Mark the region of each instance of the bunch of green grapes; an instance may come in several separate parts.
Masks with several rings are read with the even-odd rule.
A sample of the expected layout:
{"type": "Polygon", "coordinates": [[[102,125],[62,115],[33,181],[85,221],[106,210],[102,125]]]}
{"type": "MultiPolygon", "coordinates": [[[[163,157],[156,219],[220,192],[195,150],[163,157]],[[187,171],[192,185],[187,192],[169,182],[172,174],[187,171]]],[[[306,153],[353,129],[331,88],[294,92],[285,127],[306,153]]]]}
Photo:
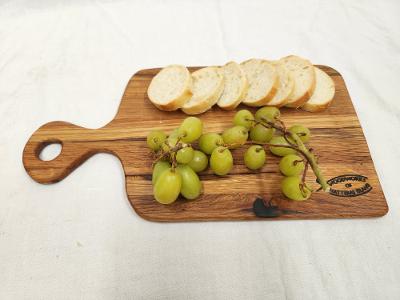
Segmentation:
{"type": "Polygon", "coordinates": [[[316,163],[310,151],[303,145],[310,140],[310,130],[302,125],[295,125],[287,129],[280,119],[280,112],[278,108],[272,107],[262,107],[254,114],[248,110],[240,110],[235,114],[232,127],[226,129],[222,134],[216,133],[203,133],[203,123],[198,117],[187,117],[180,125],[168,135],[161,131],[151,131],[147,137],[147,144],[158,156],[153,168],[152,182],[155,199],[160,203],[165,204],[173,203],[180,195],[189,200],[196,199],[202,193],[202,184],[197,173],[202,172],[209,166],[213,173],[220,176],[229,174],[234,165],[232,151],[246,144],[251,144],[244,153],[243,160],[246,167],[252,170],[260,170],[265,164],[267,159],[266,148],[274,155],[283,157],[278,165],[281,173],[285,176],[281,184],[282,193],[290,199],[299,201],[308,199],[312,193],[311,189],[304,181],[308,165],[311,161],[314,172],[316,163]]]}
{"type": "Polygon", "coordinates": [[[304,183],[305,174],[305,158],[298,155],[303,154],[299,149],[298,140],[293,138],[293,134],[298,136],[302,143],[306,143],[310,138],[310,133],[309,129],[301,125],[294,125],[287,130],[279,119],[280,115],[279,109],[274,107],[264,107],[257,110],[254,116],[249,110],[241,110],[236,113],[234,117],[234,125],[239,126],[247,130],[251,145],[244,153],[244,162],[247,168],[254,170],[260,169],[264,166],[266,159],[266,153],[264,147],[268,146],[271,153],[277,156],[282,156],[279,166],[280,170],[285,177],[282,181],[281,188],[284,195],[290,199],[299,201],[308,199],[311,194],[311,190],[309,186],[304,183]]]}
{"type": "Polygon", "coordinates": [[[193,149],[191,144],[199,139],[202,134],[203,126],[202,122],[199,118],[193,117],[188,117],[182,122],[178,128],[173,131],[168,136],[162,131],[153,131],[148,134],[147,139],[147,144],[149,148],[159,155],[157,160],[153,167],[152,180],[154,197],[160,204],[171,204],[181,195],[186,199],[190,200],[195,199],[201,194],[202,188],[202,184],[197,174],[205,169],[208,164],[208,158],[203,152],[193,149]]]}

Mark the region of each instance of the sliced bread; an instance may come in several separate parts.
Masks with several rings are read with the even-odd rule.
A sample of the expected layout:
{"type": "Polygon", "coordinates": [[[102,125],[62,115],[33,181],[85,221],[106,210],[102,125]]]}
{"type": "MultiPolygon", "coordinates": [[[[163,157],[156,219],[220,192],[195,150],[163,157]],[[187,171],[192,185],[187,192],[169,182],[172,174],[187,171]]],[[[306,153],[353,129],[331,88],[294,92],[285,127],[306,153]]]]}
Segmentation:
{"type": "Polygon", "coordinates": [[[147,94],[151,102],[157,107],[162,110],[169,111],[175,110],[183,106],[186,101],[189,100],[192,94],[191,90],[192,84],[192,78],[187,68],[180,65],[171,65],[164,68],[155,76],[153,78],[148,88],[147,94]]]}
{"type": "Polygon", "coordinates": [[[295,108],[299,107],[306,102],[311,96],[314,90],[315,86],[315,72],[313,66],[310,61],[297,56],[292,55],[280,59],[280,60],[290,72],[293,78],[294,82],[294,88],[292,92],[289,96],[286,106],[295,108]]]}
{"type": "Polygon", "coordinates": [[[224,88],[222,93],[217,103],[222,109],[231,110],[235,109],[239,105],[248,89],[248,84],[246,76],[240,65],[235,62],[230,62],[219,68],[224,77],[224,88]]]}
{"type": "Polygon", "coordinates": [[[320,69],[316,67],[314,67],[315,72],[316,76],[316,84],[314,92],[308,101],[304,105],[303,103],[302,109],[311,112],[316,112],[321,111],[327,108],[333,100],[335,92],[335,85],[331,77],[326,73],[320,69]]]}
{"type": "Polygon", "coordinates": [[[272,99],[267,105],[270,106],[280,107],[284,106],[287,102],[289,98],[289,96],[293,90],[294,86],[294,81],[287,68],[279,61],[275,61],[277,62],[273,62],[273,63],[276,68],[278,75],[280,84],[278,90],[275,95],[272,99]]]}
{"type": "Polygon", "coordinates": [[[245,74],[248,81],[249,86],[247,92],[243,98],[242,103],[251,106],[262,106],[267,104],[275,95],[279,86],[279,80],[278,75],[276,69],[272,63],[266,60],[258,59],[252,59],[245,61],[240,64],[245,74]]]}
{"type": "Polygon", "coordinates": [[[182,110],[187,114],[193,115],[202,113],[211,108],[217,102],[220,97],[224,87],[224,80],[223,76],[217,67],[207,67],[198,70],[192,73],[193,84],[192,89],[192,97],[183,105],[182,110]]]}

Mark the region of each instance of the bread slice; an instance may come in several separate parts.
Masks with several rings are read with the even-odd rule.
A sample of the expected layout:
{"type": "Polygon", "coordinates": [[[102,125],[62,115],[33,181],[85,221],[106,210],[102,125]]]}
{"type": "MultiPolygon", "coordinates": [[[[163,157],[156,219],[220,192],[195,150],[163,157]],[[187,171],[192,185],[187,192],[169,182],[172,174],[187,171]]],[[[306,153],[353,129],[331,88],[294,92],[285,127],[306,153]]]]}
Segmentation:
{"type": "Polygon", "coordinates": [[[278,75],[276,69],[272,63],[266,60],[258,59],[251,59],[241,63],[240,65],[246,75],[249,85],[247,92],[243,98],[242,103],[251,106],[262,106],[267,104],[273,98],[276,93],[279,86],[279,80],[278,75]]]}
{"type": "Polygon", "coordinates": [[[224,80],[223,75],[219,71],[217,67],[207,67],[198,70],[192,73],[193,84],[192,89],[193,96],[183,105],[182,110],[186,113],[191,115],[198,114],[202,113],[209,109],[215,104],[216,104],[221,95],[223,91],[224,85],[224,80]]]}
{"type": "Polygon", "coordinates": [[[222,93],[217,103],[222,109],[231,110],[235,109],[239,105],[247,91],[248,87],[248,84],[246,76],[240,65],[235,62],[229,62],[223,66],[219,69],[222,73],[224,77],[224,88],[222,93]]]}
{"type": "Polygon", "coordinates": [[[315,72],[316,76],[316,84],[314,92],[308,101],[304,105],[303,103],[302,109],[311,112],[316,112],[321,111],[327,108],[333,100],[335,92],[335,85],[331,77],[326,73],[320,69],[316,67],[314,67],[315,72]]]}
{"type": "Polygon", "coordinates": [[[187,68],[180,65],[171,65],[164,68],[155,76],[153,78],[147,90],[148,97],[153,104],[161,110],[172,111],[177,109],[183,106],[185,102],[189,100],[192,95],[191,89],[192,85],[192,78],[187,68]]]}
{"type": "Polygon", "coordinates": [[[278,90],[275,95],[272,99],[267,105],[270,106],[281,107],[285,105],[289,99],[289,96],[292,92],[294,88],[294,81],[290,73],[286,67],[279,61],[272,62],[276,68],[278,75],[280,84],[278,90]]]}
{"type": "Polygon", "coordinates": [[[294,88],[288,99],[286,106],[295,108],[299,107],[306,102],[311,96],[314,90],[315,86],[315,72],[313,66],[310,61],[297,56],[292,55],[280,59],[280,60],[290,72],[294,80],[294,88]]]}

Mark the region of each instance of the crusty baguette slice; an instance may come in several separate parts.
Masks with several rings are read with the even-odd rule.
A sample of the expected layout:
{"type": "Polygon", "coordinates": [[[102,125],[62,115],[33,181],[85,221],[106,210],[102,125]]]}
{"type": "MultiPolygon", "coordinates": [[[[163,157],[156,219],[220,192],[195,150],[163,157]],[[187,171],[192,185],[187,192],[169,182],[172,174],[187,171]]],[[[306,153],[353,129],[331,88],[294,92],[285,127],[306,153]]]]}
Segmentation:
{"type": "Polygon", "coordinates": [[[288,99],[286,106],[295,108],[299,107],[306,102],[311,96],[314,90],[315,86],[315,72],[313,66],[310,61],[297,56],[292,55],[280,59],[280,60],[290,72],[294,80],[294,88],[288,99]]]}
{"type": "Polygon", "coordinates": [[[267,104],[273,98],[276,93],[279,86],[279,80],[278,75],[276,69],[272,63],[266,60],[258,59],[251,59],[241,63],[240,65],[245,73],[248,81],[249,85],[247,92],[242,102],[243,103],[250,106],[262,106],[267,104]]]}
{"type": "Polygon", "coordinates": [[[187,114],[193,115],[202,113],[211,108],[215,104],[216,104],[220,96],[223,91],[224,85],[224,80],[223,75],[219,71],[217,67],[207,67],[198,70],[192,73],[193,84],[192,89],[193,96],[183,105],[182,110],[187,114]]]}
{"type": "Polygon", "coordinates": [[[316,84],[314,92],[308,101],[304,105],[303,103],[302,109],[311,112],[316,112],[321,111],[327,108],[333,100],[335,92],[335,85],[331,77],[326,73],[320,69],[316,67],[314,67],[316,75],[316,84]]]}
{"type": "Polygon", "coordinates": [[[273,63],[276,68],[278,75],[280,84],[278,90],[275,95],[272,99],[267,105],[270,106],[281,107],[285,105],[288,101],[289,100],[289,96],[292,92],[294,88],[294,81],[290,73],[286,67],[284,66],[282,62],[278,61],[274,61],[273,63]]]}
{"type": "Polygon", "coordinates": [[[229,62],[221,67],[220,70],[224,77],[224,88],[222,93],[217,103],[222,109],[231,110],[235,109],[239,105],[248,89],[248,82],[245,74],[240,65],[235,62],[229,62]]]}
{"type": "Polygon", "coordinates": [[[191,90],[192,84],[192,78],[187,68],[180,65],[171,65],[164,68],[155,76],[153,78],[148,88],[148,96],[151,102],[157,107],[162,110],[169,111],[175,110],[183,106],[186,101],[189,100],[192,94],[191,90]]]}

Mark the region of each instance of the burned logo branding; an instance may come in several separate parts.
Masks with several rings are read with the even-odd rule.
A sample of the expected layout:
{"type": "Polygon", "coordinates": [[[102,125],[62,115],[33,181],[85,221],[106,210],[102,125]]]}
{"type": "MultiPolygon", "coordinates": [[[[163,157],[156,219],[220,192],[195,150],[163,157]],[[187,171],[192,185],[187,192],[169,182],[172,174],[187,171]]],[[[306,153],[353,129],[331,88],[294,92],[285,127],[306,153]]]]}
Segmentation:
{"type": "Polygon", "coordinates": [[[332,178],[326,182],[331,186],[329,193],[332,195],[340,197],[354,197],[362,195],[367,193],[372,190],[372,186],[368,182],[368,178],[364,176],[355,174],[350,174],[346,175],[342,175],[332,178]]]}

